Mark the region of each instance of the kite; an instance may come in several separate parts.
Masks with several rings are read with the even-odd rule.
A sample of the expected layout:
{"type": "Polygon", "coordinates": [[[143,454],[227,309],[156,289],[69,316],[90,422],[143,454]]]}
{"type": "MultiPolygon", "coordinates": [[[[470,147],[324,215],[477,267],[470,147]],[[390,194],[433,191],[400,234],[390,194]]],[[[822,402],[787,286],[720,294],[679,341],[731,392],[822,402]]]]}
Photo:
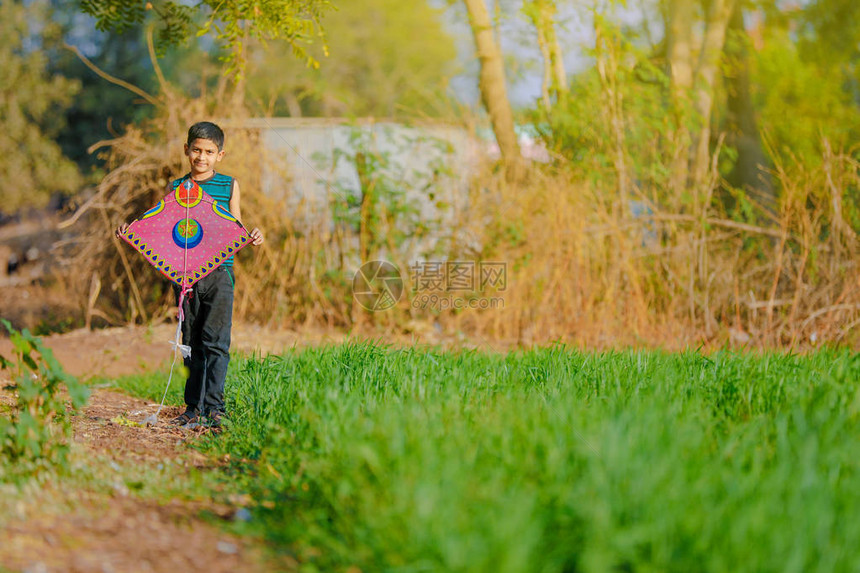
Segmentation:
{"type": "Polygon", "coordinates": [[[187,293],[195,283],[213,271],[223,262],[251,242],[250,235],[243,225],[223,206],[202,190],[197,183],[189,177],[128,227],[121,237],[144,256],[157,270],[187,293]]]}
{"type": "MultiPolygon", "coordinates": [[[[191,291],[194,284],[217,268],[231,256],[252,242],[249,232],[229,210],[202,190],[195,180],[188,177],[154,206],[130,224],[120,237],[142,254],[155,268],[180,288],[179,305],[179,319],[174,342],[174,365],[178,349],[185,358],[190,357],[191,347],[180,344],[182,323],[184,319],[183,302],[191,291]]],[[[164,401],[164,397],[157,413],[143,421],[154,426],[164,401]]],[[[168,389],[173,371],[172,365],[167,384],[168,389]]]]}

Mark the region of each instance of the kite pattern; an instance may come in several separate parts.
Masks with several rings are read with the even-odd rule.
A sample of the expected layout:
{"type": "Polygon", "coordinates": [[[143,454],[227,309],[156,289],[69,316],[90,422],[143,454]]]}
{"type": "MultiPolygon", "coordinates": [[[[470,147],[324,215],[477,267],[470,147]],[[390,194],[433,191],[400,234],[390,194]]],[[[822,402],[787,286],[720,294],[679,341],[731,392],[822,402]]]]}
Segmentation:
{"type": "Polygon", "coordinates": [[[202,190],[196,182],[189,177],[139,218],[130,224],[122,238],[143,255],[158,271],[185,290],[213,271],[223,262],[251,242],[250,234],[239,221],[223,206],[202,190]]]}

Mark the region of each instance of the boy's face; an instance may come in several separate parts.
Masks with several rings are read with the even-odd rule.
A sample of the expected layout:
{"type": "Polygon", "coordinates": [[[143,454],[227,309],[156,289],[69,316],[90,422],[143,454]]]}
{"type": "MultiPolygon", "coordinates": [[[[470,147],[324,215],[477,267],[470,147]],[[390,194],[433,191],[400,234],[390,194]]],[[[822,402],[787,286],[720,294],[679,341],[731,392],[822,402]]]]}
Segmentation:
{"type": "Polygon", "coordinates": [[[191,144],[185,144],[185,153],[189,160],[192,176],[196,178],[206,178],[214,173],[215,164],[221,161],[224,155],[224,151],[218,149],[218,146],[212,140],[199,138],[192,141],[191,144]]]}

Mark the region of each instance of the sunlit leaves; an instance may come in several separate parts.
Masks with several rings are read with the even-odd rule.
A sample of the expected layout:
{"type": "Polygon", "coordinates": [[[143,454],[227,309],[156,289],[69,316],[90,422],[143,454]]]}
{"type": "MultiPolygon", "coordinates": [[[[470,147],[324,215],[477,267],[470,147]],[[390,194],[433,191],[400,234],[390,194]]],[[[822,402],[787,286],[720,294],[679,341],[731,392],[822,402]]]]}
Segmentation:
{"type": "Polygon", "coordinates": [[[307,53],[305,45],[315,37],[322,37],[321,18],[332,6],[330,0],[204,0],[192,8],[185,4],[168,0],[156,0],[144,3],[133,0],[82,0],[81,6],[83,11],[95,17],[98,29],[122,31],[151,20],[156,26],[160,49],[183,43],[192,36],[211,34],[224,43],[227,49],[228,72],[241,74],[245,63],[245,45],[249,38],[261,40],[284,40],[291,45],[296,55],[312,66],[315,62],[307,53]]]}
{"type": "Polygon", "coordinates": [[[45,470],[64,469],[68,463],[68,444],[71,433],[71,427],[66,412],[64,392],[68,393],[73,408],[81,408],[89,398],[89,389],[64,371],[50,349],[44,346],[41,340],[26,330],[20,331],[13,329],[8,321],[0,320],[8,334],[14,349],[13,359],[0,357],[0,368],[9,372],[14,380],[11,388],[17,393],[17,401],[9,417],[0,415],[0,459],[13,462],[12,471],[4,471],[5,464],[0,465],[0,479],[12,479],[45,470]]]}
{"type": "Polygon", "coordinates": [[[71,192],[77,188],[80,177],[74,165],[62,155],[59,147],[52,139],[63,126],[59,113],[68,106],[79,85],[59,75],[49,76],[47,69],[47,58],[45,52],[31,47],[43,39],[30,36],[33,29],[49,25],[41,5],[34,3],[25,6],[17,2],[3,2],[0,6],[0,76],[4,79],[0,85],[0,179],[3,183],[3,199],[0,211],[13,212],[23,206],[40,206],[46,203],[52,192],[71,192]]]}
{"type": "Polygon", "coordinates": [[[297,59],[283,42],[272,42],[263,48],[258,48],[250,55],[247,77],[248,93],[252,100],[273,102],[273,114],[329,115],[394,117],[401,114],[437,115],[446,110],[445,95],[449,80],[456,72],[456,43],[443,25],[443,12],[424,1],[407,3],[397,0],[353,0],[348,3],[340,3],[337,10],[327,15],[325,21],[326,43],[315,42],[307,47],[310,57],[322,64],[318,70],[306,68],[307,59],[297,59]]]}

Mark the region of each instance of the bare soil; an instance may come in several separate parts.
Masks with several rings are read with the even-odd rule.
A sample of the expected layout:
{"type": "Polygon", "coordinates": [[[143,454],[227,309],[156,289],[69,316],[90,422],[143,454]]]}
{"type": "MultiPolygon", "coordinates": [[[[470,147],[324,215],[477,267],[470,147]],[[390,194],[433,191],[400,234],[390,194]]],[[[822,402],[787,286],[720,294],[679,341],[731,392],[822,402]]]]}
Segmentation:
{"type": "MultiPolygon", "coordinates": [[[[81,329],[67,333],[51,335],[43,338],[44,345],[51,349],[66,371],[83,380],[99,377],[113,378],[122,376],[147,373],[159,368],[169,368],[173,356],[170,341],[174,340],[176,325],[162,324],[153,326],[133,326],[91,330],[81,329]]],[[[293,347],[343,342],[347,335],[326,331],[307,331],[275,330],[253,325],[233,324],[231,353],[281,353],[293,347]]],[[[0,355],[11,358],[13,349],[10,339],[0,336],[0,355]]]]}
{"type": "Polygon", "coordinates": [[[3,547],[0,565],[12,571],[45,572],[61,571],[76,572],[210,571],[219,572],[246,571],[269,571],[260,556],[259,549],[247,540],[226,534],[198,517],[199,509],[179,501],[162,503],[131,497],[104,498],[94,497],[80,501],[75,508],[64,514],[33,514],[24,521],[14,521],[2,529],[3,547]]]}
{"type": "MultiPolygon", "coordinates": [[[[231,505],[192,495],[178,495],[170,499],[146,497],[131,491],[120,480],[112,490],[76,485],[73,492],[61,483],[46,483],[32,496],[23,491],[15,502],[0,503],[0,570],[31,572],[168,572],[197,570],[217,572],[290,570],[296,564],[289,559],[274,563],[260,540],[228,534],[217,522],[232,519],[242,503],[231,505]]],[[[220,463],[187,446],[201,434],[163,423],[180,413],[181,408],[162,408],[157,427],[141,427],[133,424],[156,412],[159,405],[104,389],[95,389],[86,408],[73,417],[73,459],[103,466],[153,468],[169,465],[182,472],[184,468],[211,471],[220,463]]],[[[167,325],[73,332],[43,339],[68,372],[85,379],[97,376],[112,377],[147,372],[169,364],[174,327],[167,325]]],[[[240,351],[277,352],[298,344],[299,334],[288,332],[275,333],[241,325],[233,331],[240,351]]],[[[0,414],[16,402],[12,392],[0,390],[0,414]]],[[[337,342],[337,337],[303,334],[303,342],[337,342]]],[[[0,354],[10,357],[12,349],[8,339],[0,339],[0,354]]]]}
{"type": "MultiPolygon", "coordinates": [[[[0,493],[0,570],[28,572],[170,572],[191,570],[252,572],[295,569],[297,563],[285,555],[274,561],[261,540],[229,535],[217,520],[232,520],[247,499],[228,504],[189,495],[147,497],[131,491],[121,481],[109,491],[100,485],[64,484],[60,482],[41,486],[36,492],[0,493]]],[[[73,457],[91,465],[152,468],[169,465],[183,471],[217,471],[218,462],[187,446],[201,435],[161,423],[151,428],[133,425],[157,411],[159,405],[109,390],[96,388],[84,410],[73,417],[73,457]]],[[[83,380],[141,374],[168,368],[173,356],[170,342],[175,336],[175,324],[74,331],[42,338],[66,371],[83,380]]],[[[283,352],[295,347],[343,343],[349,335],[325,330],[274,330],[253,325],[234,324],[232,352],[266,354],[283,352]]],[[[430,327],[401,337],[393,343],[460,345],[461,339],[446,340],[430,327]]],[[[15,405],[13,393],[2,390],[4,372],[0,370],[0,416],[15,405]]],[[[0,355],[13,359],[13,348],[8,338],[0,337],[0,355]]],[[[163,408],[159,418],[162,423],[179,414],[180,408],[163,408]]]]}
{"type": "MultiPolygon", "coordinates": [[[[237,508],[191,495],[158,500],[135,495],[119,480],[112,491],[77,489],[73,492],[64,491],[62,484],[46,484],[36,497],[21,496],[10,518],[0,519],[0,569],[31,572],[166,572],[198,570],[219,572],[246,571],[270,571],[285,566],[268,562],[260,541],[228,534],[212,520],[231,519],[237,508]]],[[[108,390],[95,390],[87,407],[73,418],[75,458],[99,459],[94,463],[109,464],[119,469],[119,464],[136,464],[143,469],[167,463],[177,467],[213,468],[217,463],[186,445],[199,434],[164,424],[151,427],[128,425],[121,421],[154,412],[158,406],[108,390]]],[[[179,408],[165,408],[159,417],[164,421],[178,414],[179,408]]],[[[7,405],[12,401],[8,391],[1,399],[7,405]]]]}

